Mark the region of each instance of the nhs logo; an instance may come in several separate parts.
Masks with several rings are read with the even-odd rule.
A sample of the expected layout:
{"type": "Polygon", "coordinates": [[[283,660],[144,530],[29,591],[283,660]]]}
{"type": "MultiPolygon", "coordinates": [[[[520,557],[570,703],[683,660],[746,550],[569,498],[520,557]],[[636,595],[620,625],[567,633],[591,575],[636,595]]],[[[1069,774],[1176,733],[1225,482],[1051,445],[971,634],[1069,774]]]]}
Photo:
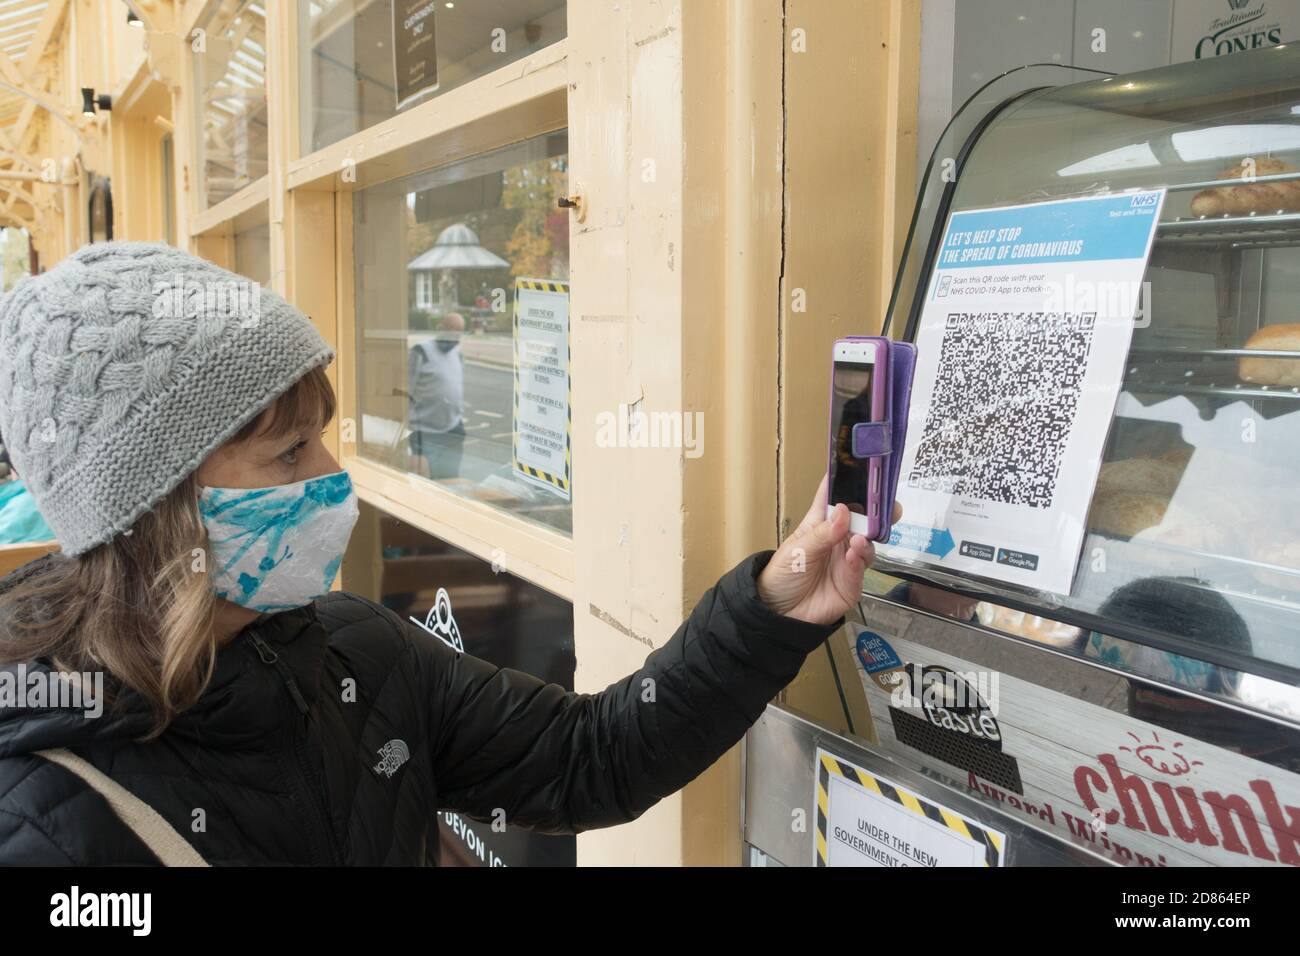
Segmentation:
{"type": "Polygon", "coordinates": [[[1158,204],[1159,198],[1159,193],[1151,192],[1146,192],[1133,195],[1131,199],[1131,207],[1142,208],[1154,207],[1158,204]]]}

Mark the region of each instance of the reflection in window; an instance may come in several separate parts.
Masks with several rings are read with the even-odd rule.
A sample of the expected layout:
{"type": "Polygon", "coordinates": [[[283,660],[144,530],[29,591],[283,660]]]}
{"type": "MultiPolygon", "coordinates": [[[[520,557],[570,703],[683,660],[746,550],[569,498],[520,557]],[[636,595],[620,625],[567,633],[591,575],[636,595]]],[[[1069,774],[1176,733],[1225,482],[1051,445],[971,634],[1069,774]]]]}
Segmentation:
{"type": "MultiPolygon", "coordinates": [[[[358,340],[359,454],[431,480],[459,494],[508,510],[568,533],[572,530],[567,477],[550,481],[529,470],[515,434],[537,426],[527,401],[516,402],[516,290],[530,302],[544,301],[567,316],[569,217],[555,202],[568,191],[567,133],[557,132],[452,165],[361,190],[354,197],[355,286],[358,340]]],[[[552,358],[559,387],[550,409],[560,462],[567,467],[567,339],[561,328],[553,338],[552,358]]],[[[537,406],[544,428],[548,409],[537,406]]]]}
{"type": "Polygon", "coordinates": [[[201,33],[191,42],[198,100],[200,168],[202,172],[201,202],[204,207],[215,205],[267,173],[266,22],[264,5],[250,0],[219,0],[201,26],[201,33]]]}
{"type": "Polygon", "coordinates": [[[93,176],[88,211],[89,242],[109,242],[113,237],[113,205],[110,179],[105,177],[93,176]]]}
{"type": "Polygon", "coordinates": [[[299,0],[300,48],[301,149],[304,155],[396,115],[402,111],[563,39],[567,31],[565,0],[465,0],[459,3],[430,3],[425,0],[299,0]]]}
{"type": "MultiPolygon", "coordinates": [[[[362,533],[353,536],[344,568],[348,588],[393,610],[416,638],[421,630],[451,647],[501,667],[513,668],[572,691],[576,666],[572,604],[471,554],[363,503],[359,523],[362,533]]],[[[440,812],[437,842],[441,865],[462,866],[574,866],[576,847],[573,835],[546,835],[509,827],[503,830],[447,812],[440,812]]]]}
{"type": "Polygon", "coordinates": [[[174,168],[174,142],[171,134],[166,134],[160,142],[162,175],[160,185],[162,199],[161,206],[163,218],[163,238],[168,245],[176,245],[175,175],[174,168]]]}
{"type": "MultiPolygon", "coordinates": [[[[1279,150],[1294,150],[1300,148],[1300,129],[1278,124],[1261,123],[1257,124],[1222,124],[1200,129],[1186,129],[1171,133],[1168,140],[1182,162],[1191,163],[1209,160],[1232,160],[1257,153],[1267,155],[1279,150]]],[[[1149,142],[1125,145],[1062,168],[1057,175],[1064,177],[1155,167],[1162,164],[1149,142]]]]}

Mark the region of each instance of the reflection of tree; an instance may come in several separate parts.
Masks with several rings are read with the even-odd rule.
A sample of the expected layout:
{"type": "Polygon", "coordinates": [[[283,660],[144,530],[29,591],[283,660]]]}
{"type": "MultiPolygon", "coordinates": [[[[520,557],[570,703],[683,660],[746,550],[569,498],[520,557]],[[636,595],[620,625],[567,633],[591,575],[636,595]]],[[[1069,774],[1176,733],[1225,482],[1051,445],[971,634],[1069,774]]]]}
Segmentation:
{"type": "Polygon", "coordinates": [[[557,199],[566,193],[568,182],[567,157],[556,157],[541,160],[508,169],[504,173],[502,204],[504,208],[517,211],[520,216],[507,243],[505,256],[511,263],[511,276],[529,276],[547,278],[566,278],[568,274],[568,211],[556,206],[557,199]]]}
{"type": "Polygon", "coordinates": [[[410,258],[431,248],[434,244],[438,235],[445,226],[450,224],[450,220],[440,218],[423,222],[419,222],[412,207],[408,202],[405,209],[405,213],[407,225],[407,248],[410,254],[410,258]]]}
{"type": "Polygon", "coordinates": [[[4,230],[4,240],[2,258],[3,277],[2,282],[4,291],[10,290],[18,279],[28,274],[30,265],[28,237],[24,232],[12,227],[4,230]]]}
{"type": "MultiPolygon", "coordinates": [[[[569,212],[557,207],[556,200],[568,190],[567,156],[562,156],[530,162],[481,175],[484,208],[464,208],[452,191],[446,204],[437,200],[441,186],[431,187],[433,195],[424,212],[431,217],[420,222],[416,208],[419,192],[408,193],[404,211],[408,260],[433,247],[443,228],[461,222],[476,232],[481,246],[512,263],[509,268],[458,271],[446,279],[455,283],[455,288],[434,296],[433,318],[442,313],[437,302],[444,298],[464,306],[474,302],[480,293],[491,302],[493,289],[505,290],[504,308],[489,318],[498,329],[508,330],[514,277],[569,278],[569,212]]],[[[411,278],[410,296],[415,303],[415,278],[411,278]]],[[[415,327],[426,321],[420,311],[415,327]]],[[[458,189],[472,178],[453,185],[458,189]]]]}

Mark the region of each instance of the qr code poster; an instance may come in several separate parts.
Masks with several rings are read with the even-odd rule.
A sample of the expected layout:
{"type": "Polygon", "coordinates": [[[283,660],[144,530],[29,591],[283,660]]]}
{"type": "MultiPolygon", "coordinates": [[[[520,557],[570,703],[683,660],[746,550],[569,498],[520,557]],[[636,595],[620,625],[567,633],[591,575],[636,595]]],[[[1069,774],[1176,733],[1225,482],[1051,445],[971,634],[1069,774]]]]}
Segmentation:
{"type": "Polygon", "coordinates": [[[1085,530],[1085,521],[1122,378],[1136,317],[1143,306],[1143,280],[1165,192],[1158,190],[953,213],[936,257],[916,337],[918,360],[898,494],[904,513],[883,552],[891,557],[933,564],[1036,589],[1069,594],[1085,530]]]}

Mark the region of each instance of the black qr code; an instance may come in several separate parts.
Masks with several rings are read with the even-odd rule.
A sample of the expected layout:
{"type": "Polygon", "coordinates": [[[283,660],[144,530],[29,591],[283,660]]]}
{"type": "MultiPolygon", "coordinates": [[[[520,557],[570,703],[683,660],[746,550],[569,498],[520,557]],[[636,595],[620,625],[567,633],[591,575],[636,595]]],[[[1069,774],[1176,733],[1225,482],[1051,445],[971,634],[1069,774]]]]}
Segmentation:
{"type": "Polygon", "coordinates": [[[996,502],[1040,508],[1051,507],[1064,449],[1076,414],[1094,332],[1096,313],[1014,312],[950,313],[946,319],[933,395],[908,481],[910,487],[996,502]]]}

